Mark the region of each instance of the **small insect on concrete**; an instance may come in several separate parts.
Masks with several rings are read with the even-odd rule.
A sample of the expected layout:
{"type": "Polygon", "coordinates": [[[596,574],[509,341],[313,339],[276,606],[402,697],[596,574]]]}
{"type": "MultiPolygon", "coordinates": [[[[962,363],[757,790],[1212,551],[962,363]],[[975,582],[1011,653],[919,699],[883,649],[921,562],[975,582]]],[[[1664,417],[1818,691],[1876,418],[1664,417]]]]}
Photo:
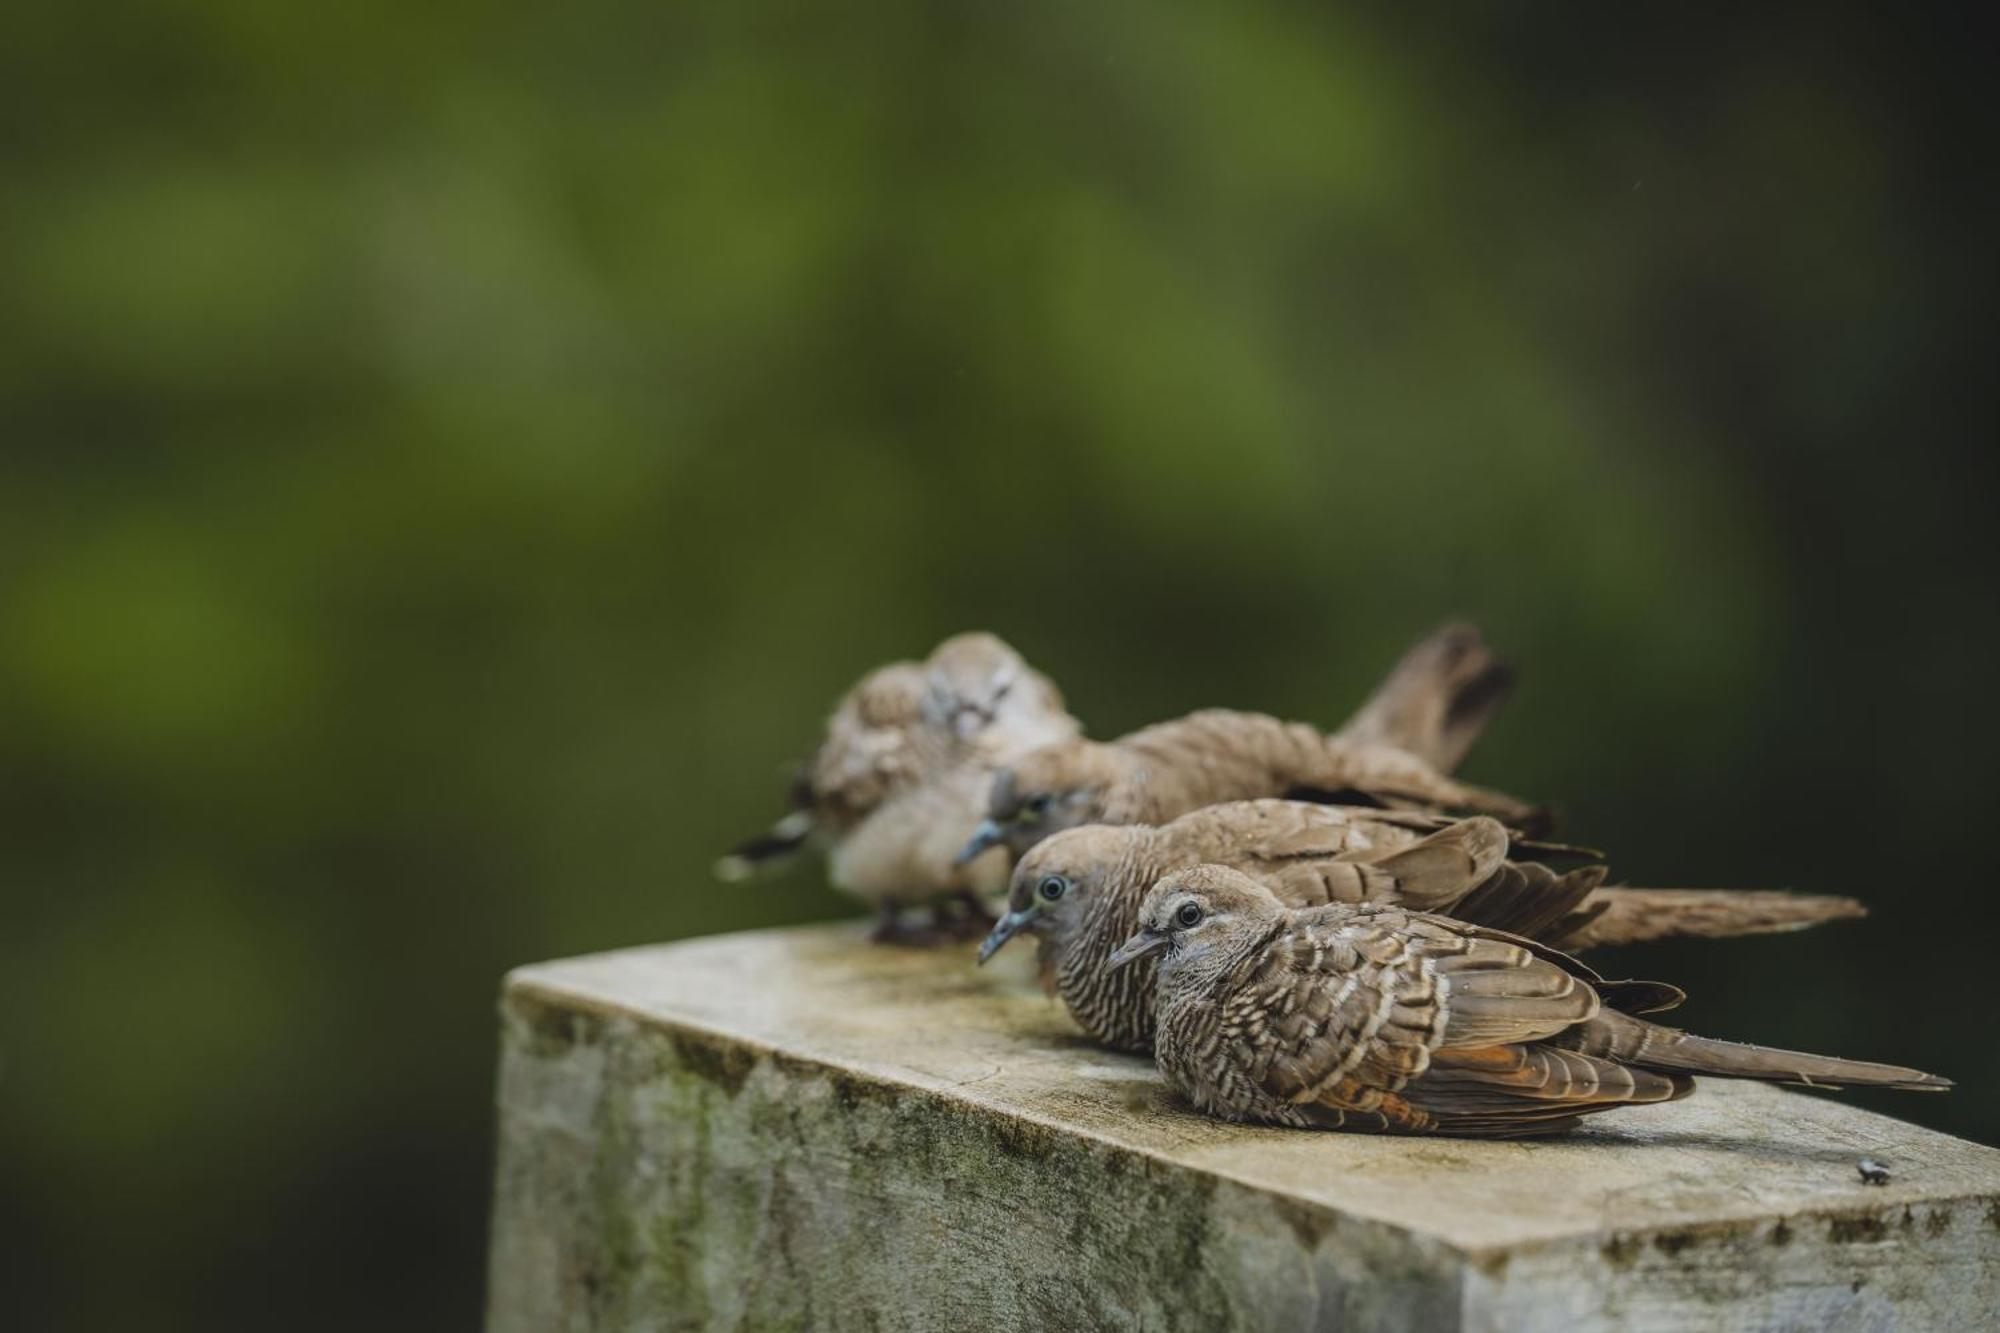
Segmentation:
{"type": "Polygon", "coordinates": [[[1856,1162],[1857,1170],[1864,1184],[1878,1186],[1886,1185],[1891,1177],[1887,1165],[1871,1157],[1864,1156],[1856,1162]]]}

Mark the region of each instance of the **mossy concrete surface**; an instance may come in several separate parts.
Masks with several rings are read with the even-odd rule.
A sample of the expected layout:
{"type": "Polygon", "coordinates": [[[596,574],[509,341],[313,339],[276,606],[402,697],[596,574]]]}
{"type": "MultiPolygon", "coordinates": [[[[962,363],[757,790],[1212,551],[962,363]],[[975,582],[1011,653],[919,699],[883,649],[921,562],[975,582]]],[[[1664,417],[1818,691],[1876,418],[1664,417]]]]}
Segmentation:
{"type": "Polygon", "coordinates": [[[855,928],[838,926],[730,935],[528,967],[509,976],[503,996],[499,1156],[489,1278],[488,1333],[658,1329],[1862,1329],[1990,1327],[2000,1306],[2000,1153],[1821,1098],[1710,1080],[1684,1102],[1602,1115],[1569,1139],[1538,1143],[1411,1140],[1234,1127],[1191,1114],[1160,1086],[1148,1061],[1097,1050],[1033,984],[1024,948],[975,971],[968,948],[924,951],[870,947],[855,928]],[[1889,1164],[1889,1184],[1866,1186],[1855,1168],[1864,1155],[1889,1164]]]}

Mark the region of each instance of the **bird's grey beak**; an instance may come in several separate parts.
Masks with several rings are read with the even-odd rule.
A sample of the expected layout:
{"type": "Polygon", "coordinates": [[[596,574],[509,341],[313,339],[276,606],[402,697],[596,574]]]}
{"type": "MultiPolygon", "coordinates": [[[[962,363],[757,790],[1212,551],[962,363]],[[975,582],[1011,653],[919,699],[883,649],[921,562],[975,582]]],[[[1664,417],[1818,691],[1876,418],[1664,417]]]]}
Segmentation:
{"type": "Polygon", "coordinates": [[[988,819],[979,824],[971,838],[953,859],[953,866],[964,865],[989,849],[1004,842],[1006,836],[1005,831],[998,822],[988,819]]]}
{"type": "Polygon", "coordinates": [[[1164,950],[1170,942],[1168,935],[1150,930],[1142,930],[1129,938],[1107,961],[1108,968],[1117,969],[1164,950]]]}
{"type": "Polygon", "coordinates": [[[982,709],[971,706],[962,706],[954,712],[951,720],[952,732],[961,740],[969,738],[985,728],[991,720],[988,714],[982,709]]]}
{"type": "Polygon", "coordinates": [[[982,965],[1010,939],[1028,924],[1033,915],[1032,908],[1008,912],[998,920],[982,944],[977,957],[977,963],[982,965]]]}

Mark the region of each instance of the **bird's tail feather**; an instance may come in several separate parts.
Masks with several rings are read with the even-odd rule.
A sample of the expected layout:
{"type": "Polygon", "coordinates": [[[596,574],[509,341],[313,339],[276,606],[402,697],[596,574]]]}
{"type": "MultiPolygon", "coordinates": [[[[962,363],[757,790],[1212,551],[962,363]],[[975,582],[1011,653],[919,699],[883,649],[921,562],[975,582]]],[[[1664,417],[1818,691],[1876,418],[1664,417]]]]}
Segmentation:
{"type": "Polygon", "coordinates": [[[1950,1080],[1913,1069],[1705,1038],[1606,1009],[1560,1038],[1560,1044],[1587,1054],[1650,1069],[1766,1081],[1813,1087],[1867,1086],[1917,1091],[1943,1091],[1953,1086],[1950,1080]]]}
{"type": "Polygon", "coordinates": [[[1411,752],[1445,774],[1455,770],[1510,691],[1514,670],[1488,647],[1477,629],[1469,624],[1450,624],[1427,636],[1408,651],[1336,735],[1343,741],[1394,745],[1411,752]]]}
{"type": "Polygon", "coordinates": [[[1598,890],[1574,917],[1554,924],[1541,938],[1568,951],[1678,937],[1719,938],[1800,930],[1828,922],[1866,916],[1866,907],[1851,897],[1794,893],[1778,890],[1714,890],[1613,887],[1598,890]]]}
{"type": "Polygon", "coordinates": [[[780,863],[800,851],[814,830],[814,820],[808,811],[798,810],[782,819],[765,833],[743,842],[715,862],[713,869],[717,878],[730,882],[740,881],[769,865],[780,863]]]}

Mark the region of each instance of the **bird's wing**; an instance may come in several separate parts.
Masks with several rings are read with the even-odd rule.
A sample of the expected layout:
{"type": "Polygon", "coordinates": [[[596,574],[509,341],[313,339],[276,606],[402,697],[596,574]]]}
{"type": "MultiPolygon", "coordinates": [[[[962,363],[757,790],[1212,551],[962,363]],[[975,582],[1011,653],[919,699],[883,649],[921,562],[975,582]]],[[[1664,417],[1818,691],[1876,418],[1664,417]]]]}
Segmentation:
{"type": "Polygon", "coordinates": [[[1274,798],[1231,801],[1199,808],[1162,827],[1162,834],[1177,852],[1209,863],[1224,863],[1231,857],[1248,862],[1282,863],[1287,861],[1386,854],[1409,846],[1425,835],[1450,825],[1442,819],[1417,830],[1387,817],[1394,812],[1274,798]]]}
{"type": "Polygon", "coordinates": [[[1166,824],[1159,834],[1171,856],[1196,862],[1224,864],[1254,876],[1289,906],[1302,907],[1330,903],[1387,902],[1427,911],[1444,911],[1500,868],[1510,839],[1504,826],[1485,818],[1443,823],[1423,836],[1400,824],[1378,820],[1376,811],[1277,799],[1227,802],[1203,808],[1166,824]]]}
{"type": "Polygon", "coordinates": [[[1607,875],[1604,866],[1590,865],[1562,874],[1536,862],[1508,862],[1454,905],[1450,914],[1459,920],[1538,940],[1555,937],[1550,933],[1560,922],[1564,935],[1569,934],[1589,916],[1605,910],[1604,905],[1584,905],[1607,875]]]}
{"type": "Polygon", "coordinates": [[[1379,901],[1433,913],[1548,942],[1578,936],[1596,916],[1617,904],[1605,894],[1592,895],[1606,877],[1603,867],[1590,865],[1562,874],[1539,863],[1505,861],[1515,844],[1507,828],[1487,816],[1461,820],[1278,799],[1264,799],[1212,805],[1178,818],[1162,830],[1174,853],[1190,860],[1224,864],[1253,875],[1290,907],[1379,901]]]}
{"type": "Polygon", "coordinates": [[[1557,1034],[1597,1013],[1600,999],[1588,981],[1517,942],[1443,919],[1391,908],[1323,908],[1297,913],[1261,953],[1256,969],[1227,999],[1222,1030],[1248,1042],[1257,1056],[1250,1074],[1267,1093],[1297,1104],[1327,1100],[1330,1105],[1353,1106],[1362,1091],[1394,1091],[1427,1068],[1432,1049],[1528,1041],[1557,1034]]]}
{"type": "Polygon", "coordinates": [[[1298,1106],[1322,1101],[1361,1110],[1371,1094],[1392,1093],[1427,1067],[1430,1050],[1442,1042],[1449,1018],[1436,977],[1424,967],[1393,921],[1330,908],[1313,919],[1294,918],[1259,952],[1253,972],[1224,999],[1218,1034],[1223,1047],[1247,1054],[1244,1074],[1267,1094],[1298,1106]]]}
{"type": "Polygon", "coordinates": [[[1403,1099],[1439,1132],[1470,1136],[1512,1137],[1559,1132],[1573,1127],[1579,1117],[1627,1105],[1673,1100],[1693,1090],[1688,1076],[1628,1067],[1611,1060],[1538,1043],[1511,1043],[1470,1047],[1445,1047],[1434,1052],[1429,1068],[1403,1090],[1403,1099]]]}
{"type": "Polygon", "coordinates": [[[924,718],[923,703],[928,681],[924,668],[915,662],[896,662],[869,673],[846,694],[828,720],[826,734],[808,769],[808,784],[813,808],[836,825],[857,819],[871,811],[896,791],[921,780],[944,744],[924,718]]]}
{"type": "Polygon", "coordinates": [[[1261,1031],[1270,1051],[1253,1073],[1265,1091],[1303,1109],[1309,1118],[1343,1127],[1503,1136],[1550,1133],[1571,1127],[1577,1117],[1628,1103],[1669,1100],[1690,1087],[1685,1077],[1626,1068],[1616,1060],[1542,1045],[1599,1013],[1600,999],[1588,979],[1530,944],[1463,923],[1382,909],[1306,913],[1267,950],[1256,981],[1233,997],[1224,1032],[1234,1025],[1255,1047],[1261,1031]]]}
{"type": "Polygon", "coordinates": [[[1115,743],[1146,776],[1148,812],[1167,817],[1222,801],[1297,794],[1335,797],[1338,802],[1493,814],[1519,826],[1539,830],[1547,821],[1545,811],[1507,796],[1460,783],[1442,775],[1418,757],[1394,746],[1350,743],[1327,736],[1310,726],[1258,714],[1209,708],[1129,734],[1115,743]]]}

